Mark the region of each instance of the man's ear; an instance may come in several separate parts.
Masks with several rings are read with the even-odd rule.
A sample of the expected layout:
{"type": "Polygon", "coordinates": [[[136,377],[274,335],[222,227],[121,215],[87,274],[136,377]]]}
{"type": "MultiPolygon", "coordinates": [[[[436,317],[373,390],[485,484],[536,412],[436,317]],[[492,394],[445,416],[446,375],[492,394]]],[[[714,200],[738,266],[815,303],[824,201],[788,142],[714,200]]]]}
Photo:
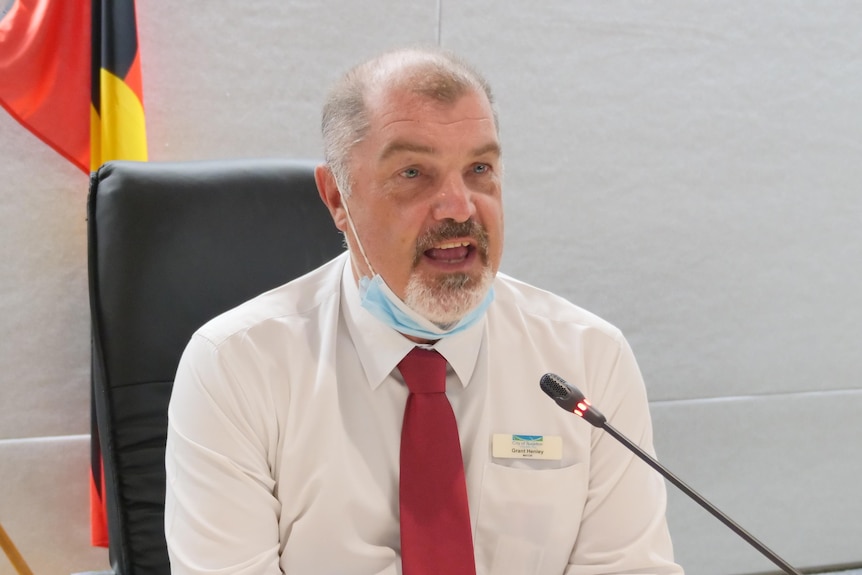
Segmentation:
{"type": "Polygon", "coordinates": [[[343,232],[347,233],[347,217],[343,200],[334,176],[329,167],[325,164],[321,164],[316,167],[315,172],[315,179],[320,196],[323,202],[329,210],[335,224],[338,229],[343,232]]]}

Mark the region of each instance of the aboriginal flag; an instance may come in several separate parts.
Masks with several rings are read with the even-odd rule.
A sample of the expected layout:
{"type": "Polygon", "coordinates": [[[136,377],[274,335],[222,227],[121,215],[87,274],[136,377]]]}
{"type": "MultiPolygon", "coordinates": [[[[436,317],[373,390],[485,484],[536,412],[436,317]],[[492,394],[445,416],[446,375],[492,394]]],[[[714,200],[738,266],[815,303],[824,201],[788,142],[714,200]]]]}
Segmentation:
{"type": "Polygon", "coordinates": [[[0,0],[0,104],[24,126],[87,174],[106,161],[114,159],[147,160],[140,61],[138,51],[134,0],[0,0]]]}
{"type": "MultiPolygon", "coordinates": [[[[0,104],[25,127],[88,175],[106,161],[117,159],[146,161],[147,153],[140,58],[138,47],[134,0],[0,0],[0,104]]],[[[103,498],[103,477],[99,436],[95,421],[95,410],[91,407],[91,511],[92,541],[93,545],[108,546],[108,533],[103,498]]]]}

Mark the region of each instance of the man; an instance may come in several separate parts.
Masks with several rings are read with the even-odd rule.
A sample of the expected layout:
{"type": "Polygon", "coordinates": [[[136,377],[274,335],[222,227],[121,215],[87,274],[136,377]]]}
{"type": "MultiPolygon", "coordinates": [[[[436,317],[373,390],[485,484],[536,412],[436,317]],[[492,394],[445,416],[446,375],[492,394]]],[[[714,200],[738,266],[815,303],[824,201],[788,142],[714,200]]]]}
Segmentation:
{"type": "Polygon", "coordinates": [[[677,574],[664,515],[665,493],[661,478],[607,435],[559,409],[537,386],[545,371],[557,372],[583,390],[622,431],[651,451],[652,435],[644,387],[630,348],[617,329],[566,301],[498,273],[503,244],[502,161],[492,95],[484,79],[454,56],[433,49],[390,52],[350,71],[334,89],[323,111],[326,163],[315,171],[320,194],[350,248],[345,255],[208,323],[195,334],[180,363],[170,408],[167,465],[166,535],[174,574],[407,574],[677,574]],[[436,370],[446,393],[423,395],[414,382],[436,370]],[[434,415],[415,415],[433,404],[434,415]]]}

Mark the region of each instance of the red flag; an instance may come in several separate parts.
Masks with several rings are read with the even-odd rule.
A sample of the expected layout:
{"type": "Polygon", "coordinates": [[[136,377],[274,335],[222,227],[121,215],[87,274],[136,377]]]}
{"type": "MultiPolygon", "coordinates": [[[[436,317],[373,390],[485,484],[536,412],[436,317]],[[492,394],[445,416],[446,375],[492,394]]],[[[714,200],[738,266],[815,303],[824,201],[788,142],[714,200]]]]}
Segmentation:
{"type": "MultiPolygon", "coordinates": [[[[147,160],[147,153],[141,72],[134,0],[13,0],[0,14],[0,104],[25,127],[86,173],[113,159],[147,160]]],[[[100,440],[91,401],[91,540],[94,545],[108,546],[108,539],[100,440]]]]}
{"type": "Polygon", "coordinates": [[[23,125],[87,174],[90,170],[90,19],[90,0],[14,0],[5,13],[0,15],[0,104],[23,125]]]}

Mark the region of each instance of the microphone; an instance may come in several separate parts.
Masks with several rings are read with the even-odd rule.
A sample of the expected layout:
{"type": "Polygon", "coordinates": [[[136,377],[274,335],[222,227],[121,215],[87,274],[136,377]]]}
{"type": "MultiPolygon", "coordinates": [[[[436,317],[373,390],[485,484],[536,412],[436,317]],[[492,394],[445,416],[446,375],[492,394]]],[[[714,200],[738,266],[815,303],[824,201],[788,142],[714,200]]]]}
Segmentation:
{"type": "Polygon", "coordinates": [[[606,417],[590,404],[583,393],[556,374],[548,373],[540,378],[540,388],[562,408],[577,415],[596,427],[606,431],[641,459],[742,538],[786,573],[792,575],[802,575],[802,573],[789,564],[702,496],[677,477],[655,459],[607,422],[606,417]]]}

